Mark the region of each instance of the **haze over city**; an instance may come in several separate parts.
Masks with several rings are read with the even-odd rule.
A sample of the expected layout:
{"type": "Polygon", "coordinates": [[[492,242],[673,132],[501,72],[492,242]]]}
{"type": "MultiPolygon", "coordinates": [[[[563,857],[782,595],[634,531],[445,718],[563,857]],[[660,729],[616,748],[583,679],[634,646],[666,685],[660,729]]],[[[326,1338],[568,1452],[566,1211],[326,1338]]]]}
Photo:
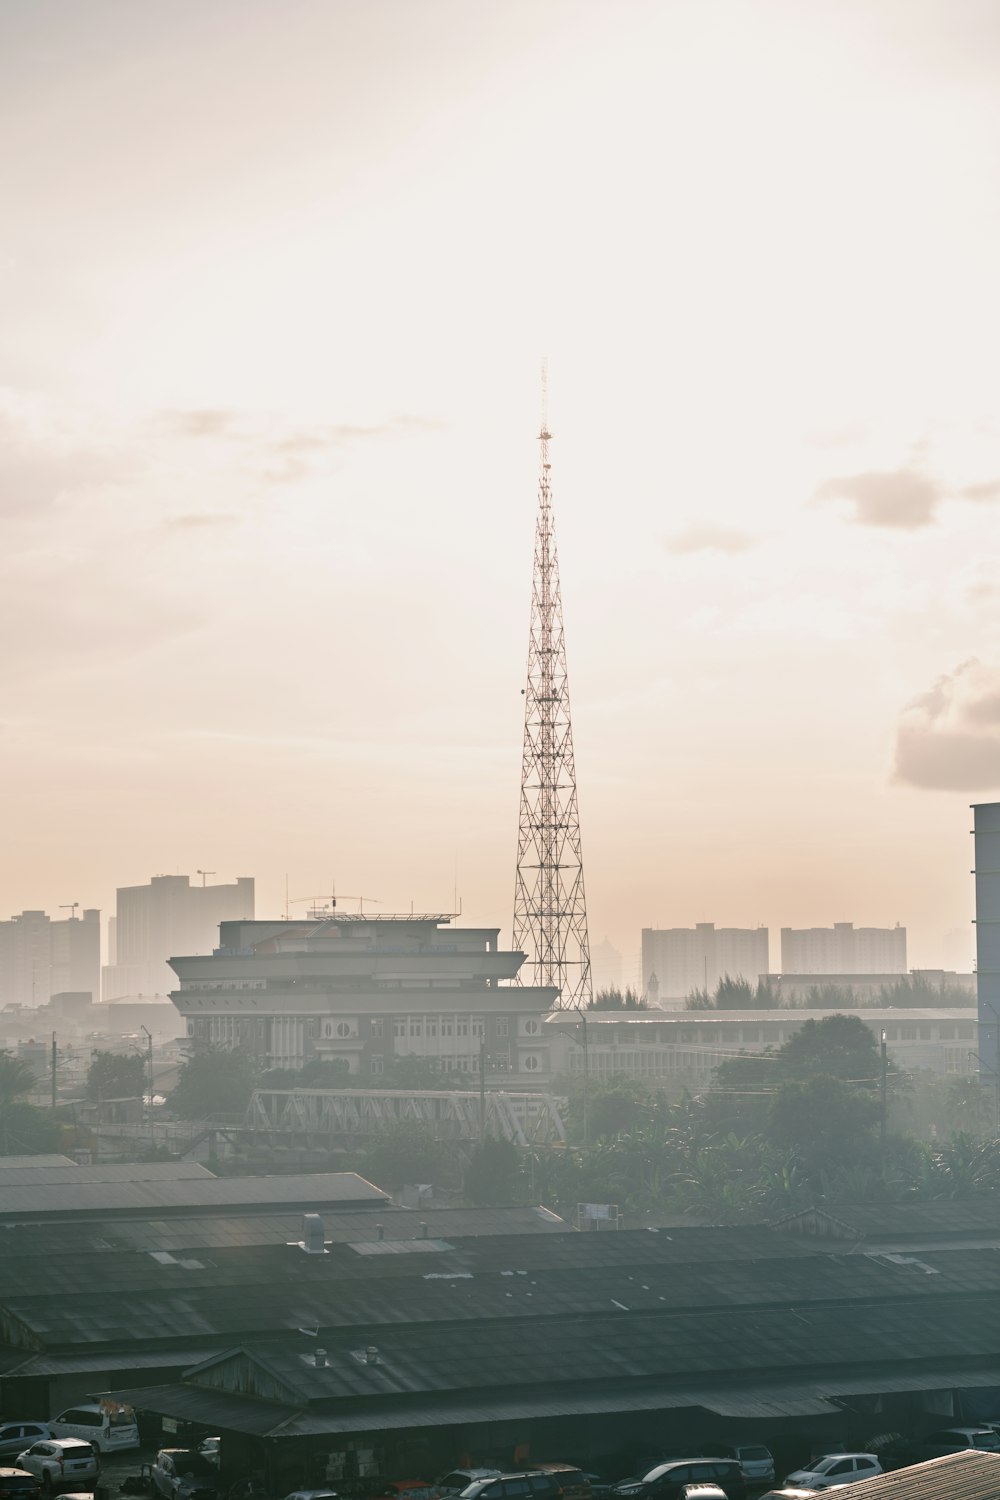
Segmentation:
{"type": "Polygon", "coordinates": [[[591,938],[635,950],[641,925],[907,925],[911,965],[972,966],[971,802],[1000,791],[999,469],[996,365],[1000,10],[987,3],[591,3],[417,4],[236,0],[180,5],[34,1],[1,16],[3,365],[0,375],[0,617],[7,640],[0,717],[5,844],[0,901],[6,912],[72,901],[113,910],[115,888],[170,871],[256,876],[258,913],[336,886],[396,910],[451,910],[457,888],[466,922],[510,927],[536,483],[540,355],[548,355],[553,488],[562,575],[591,938]]]}

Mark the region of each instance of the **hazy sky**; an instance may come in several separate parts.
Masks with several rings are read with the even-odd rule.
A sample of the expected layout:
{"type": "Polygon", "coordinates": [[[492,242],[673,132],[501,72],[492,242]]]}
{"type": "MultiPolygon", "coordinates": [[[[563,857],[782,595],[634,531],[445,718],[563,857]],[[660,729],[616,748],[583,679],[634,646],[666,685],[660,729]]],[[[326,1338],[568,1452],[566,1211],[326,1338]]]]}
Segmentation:
{"type": "Polygon", "coordinates": [[[592,938],[637,951],[641,925],[906,923],[913,964],[968,963],[972,898],[969,801],[1000,797],[1000,418],[998,391],[1000,220],[1000,6],[989,0],[151,0],[9,0],[0,10],[0,327],[0,570],[3,913],[74,900],[110,908],[115,886],[169,871],[257,875],[262,915],[280,912],[284,891],[366,893],[393,909],[449,909],[457,876],[466,919],[510,926],[537,455],[539,355],[549,354],[554,473],[592,938]]]}

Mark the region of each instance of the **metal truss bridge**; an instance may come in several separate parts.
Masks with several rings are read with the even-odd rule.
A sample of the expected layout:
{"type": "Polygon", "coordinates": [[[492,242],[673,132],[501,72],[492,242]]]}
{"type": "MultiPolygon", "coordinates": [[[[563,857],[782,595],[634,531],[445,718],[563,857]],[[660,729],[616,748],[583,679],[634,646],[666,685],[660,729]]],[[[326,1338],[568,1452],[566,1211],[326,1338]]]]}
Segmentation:
{"type": "Polygon", "coordinates": [[[258,1090],[253,1094],[241,1130],[314,1142],[317,1138],[371,1136],[397,1124],[413,1122],[431,1126],[437,1139],[474,1141],[484,1136],[505,1139],[520,1147],[565,1142],[565,1129],[555,1101],[551,1095],[530,1092],[468,1091],[326,1090],[293,1089],[288,1091],[258,1090]]]}

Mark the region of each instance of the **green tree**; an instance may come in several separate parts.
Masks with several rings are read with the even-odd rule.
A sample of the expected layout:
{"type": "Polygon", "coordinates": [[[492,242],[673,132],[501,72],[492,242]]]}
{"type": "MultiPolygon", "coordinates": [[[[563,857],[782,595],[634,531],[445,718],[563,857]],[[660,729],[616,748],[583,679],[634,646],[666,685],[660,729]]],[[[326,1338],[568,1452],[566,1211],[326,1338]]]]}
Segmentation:
{"type": "Polygon", "coordinates": [[[148,1077],[145,1059],[133,1053],[123,1054],[98,1050],[95,1054],[88,1070],[86,1090],[89,1100],[144,1097],[148,1086],[148,1077]]]}
{"type": "Polygon", "coordinates": [[[212,1048],[198,1053],[181,1066],[176,1086],[169,1096],[168,1106],[182,1118],[203,1119],[220,1115],[243,1115],[260,1078],[253,1060],[241,1051],[212,1048]]]}
{"type": "Polygon", "coordinates": [[[713,999],[706,989],[696,989],[688,994],[685,1000],[685,1009],[691,1011],[705,1011],[713,1008],[713,999]]]}
{"type": "Polygon", "coordinates": [[[29,1065],[17,1058],[8,1050],[0,1051],[0,1109],[9,1106],[35,1086],[35,1074],[29,1065]]]}
{"type": "Polygon", "coordinates": [[[779,1075],[787,1079],[802,1079],[819,1073],[847,1081],[860,1082],[877,1080],[880,1074],[880,1058],[879,1045],[873,1032],[858,1015],[834,1014],[817,1021],[810,1019],[803,1024],[776,1053],[779,1075]]]}
{"type": "Polygon", "coordinates": [[[623,991],[620,987],[613,986],[598,990],[587,1007],[594,1010],[643,1010],[649,1008],[648,1001],[630,986],[623,991]]]}
{"type": "Polygon", "coordinates": [[[450,1147],[436,1139],[431,1126],[418,1122],[398,1122],[387,1127],[368,1146],[361,1157],[358,1169],[378,1186],[386,1188],[399,1188],[405,1184],[424,1183],[439,1183],[453,1176],[450,1147]]]}
{"type": "MultiPolygon", "coordinates": [[[[421,1091],[428,1090],[434,1091],[456,1086],[454,1079],[450,1080],[443,1077],[436,1061],[414,1055],[396,1057],[381,1078],[372,1078],[370,1086],[392,1089],[421,1091]]],[[[469,1080],[463,1080],[464,1086],[469,1080]]]]}
{"type": "Polygon", "coordinates": [[[474,1147],[464,1174],[463,1193],[474,1205],[507,1205],[514,1202],[520,1167],[518,1150],[511,1142],[503,1139],[486,1138],[474,1147]]]}
{"type": "MultiPolygon", "coordinates": [[[[623,1131],[628,1131],[649,1120],[654,1102],[654,1096],[648,1086],[640,1080],[626,1075],[614,1075],[606,1081],[590,1087],[587,1103],[588,1122],[588,1134],[591,1141],[614,1137],[623,1131]]],[[[582,1139],[582,1091],[575,1091],[570,1105],[570,1121],[576,1134],[582,1139]]]]}
{"type": "Polygon", "coordinates": [[[24,1100],[23,1096],[37,1085],[33,1069],[8,1051],[1,1051],[0,1056],[0,1155],[21,1154],[38,1154],[57,1150],[60,1143],[60,1127],[49,1112],[37,1108],[24,1100]]]}
{"type": "Polygon", "coordinates": [[[878,1096],[866,1093],[836,1077],[817,1074],[809,1079],[784,1081],[771,1100],[766,1134],[773,1145],[797,1151],[807,1171],[811,1173],[852,1165],[872,1157],[879,1112],[878,1096]]]}
{"type": "Polygon", "coordinates": [[[306,1088],[329,1089],[350,1087],[350,1065],[346,1058],[336,1058],[332,1059],[314,1058],[305,1064],[298,1075],[298,1085],[306,1088]]]}

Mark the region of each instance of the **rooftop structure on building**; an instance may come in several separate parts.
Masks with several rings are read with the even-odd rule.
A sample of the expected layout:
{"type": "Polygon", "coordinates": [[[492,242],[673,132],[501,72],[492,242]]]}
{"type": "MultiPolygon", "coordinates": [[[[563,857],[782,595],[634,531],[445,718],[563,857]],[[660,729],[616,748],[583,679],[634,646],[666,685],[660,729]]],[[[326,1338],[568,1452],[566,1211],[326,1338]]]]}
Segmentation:
{"type": "Polygon", "coordinates": [[[542,1082],[550,1070],[543,1019],[557,999],[552,987],[513,984],[525,955],[499,949],[499,928],[458,928],[450,915],[363,915],[332,912],[304,921],[237,921],[221,923],[219,945],[212,954],[171,958],[178,982],[171,996],[194,1042],[246,1049],[267,1066],[297,1068],[314,1059],[345,1059],[353,1076],[375,1085],[396,1059],[413,1056],[433,1063],[444,1073],[478,1074],[481,1061],[490,1075],[542,1082]]]}
{"type": "Polygon", "coordinates": [[[77,903],[70,903],[71,913],[68,918],[53,919],[41,910],[27,910],[0,924],[0,1005],[18,1005],[33,1009],[47,1005],[53,995],[62,992],[85,992],[98,999],[100,982],[100,911],[86,908],[78,918],[76,911],[77,903]]]}
{"type": "Polygon", "coordinates": [[[906,929],[898,924],[891,928],[855,928],[851,922],[837,922],[831,928],[781,929],[781,970],[784,975],[805,974],[895,974],[906,974],[906,929]]]}
{"type": "Polygon", "coordinates": [[[202,883],[192,883],[188,875],[157,875],[146,885],[119,888],[113,929],[109,930],[109,962],[103,972],[103,999],[167,996],[174,984],[168,960],[176,953],[210,953],[215,945],[218,926],[223,921],[254,918],[255,884],[252,877],[242,877],[229,884],[207,884],[207,872],[202,872],[202,883]]]}
{"type": "Polygon", "coordinates": [[[678,1006],[694,991],[714,992],[722,978],[743,979],[755,985],[769,965],[769,936],[767,928],[716,928],[713,923],[698,923],[692,928],[643,928],[642,933],[642,970],[643,992],[663,1006],[678,1006]]]}

